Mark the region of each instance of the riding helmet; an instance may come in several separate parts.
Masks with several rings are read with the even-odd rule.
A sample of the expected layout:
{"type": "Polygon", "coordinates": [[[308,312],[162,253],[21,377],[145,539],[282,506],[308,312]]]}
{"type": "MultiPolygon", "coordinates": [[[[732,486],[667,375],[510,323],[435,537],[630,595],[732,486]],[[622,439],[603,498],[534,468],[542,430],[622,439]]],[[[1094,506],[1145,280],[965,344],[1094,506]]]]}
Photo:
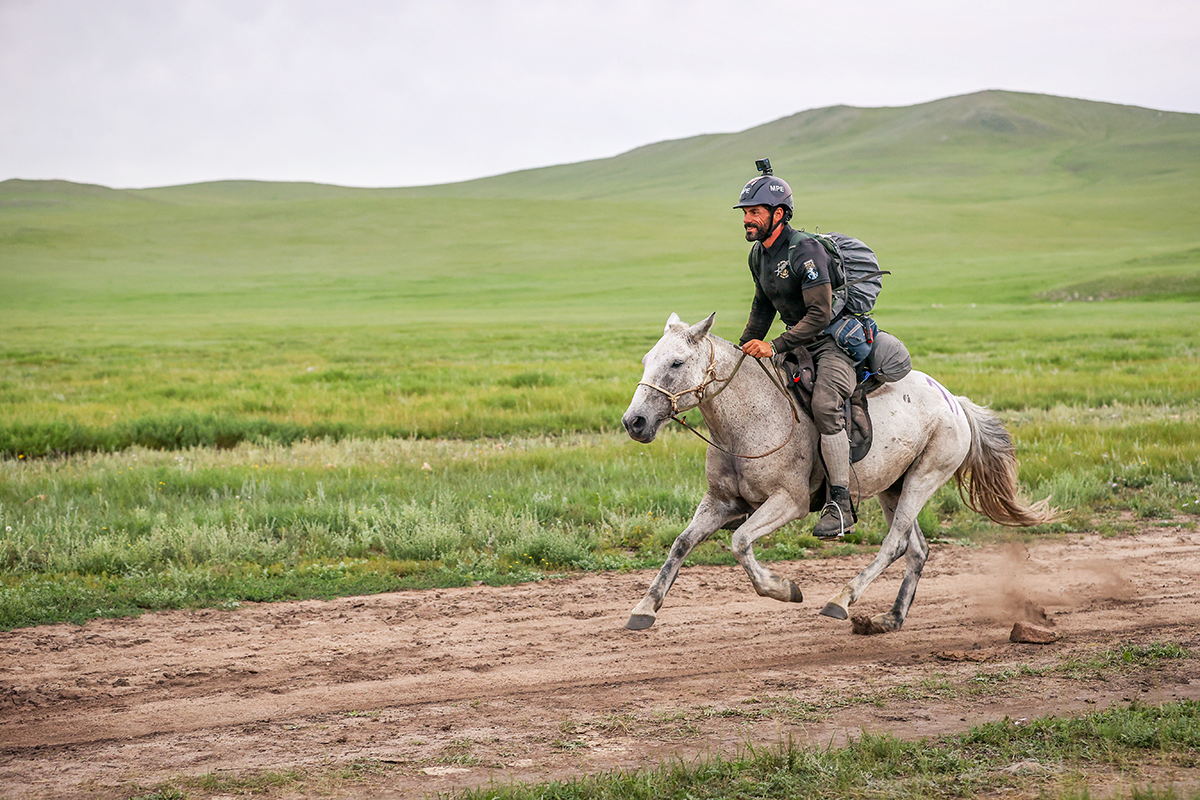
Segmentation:
{"type": "Polygon", "coordinates": [[[762,205],[772,209],[778,206],[784,206],[790,211],[794,210],[792,191],[787,182],[773,175],[762,175],[747,182],[741,192],[740,198],[734,208],[743,208],[762,205]]]}

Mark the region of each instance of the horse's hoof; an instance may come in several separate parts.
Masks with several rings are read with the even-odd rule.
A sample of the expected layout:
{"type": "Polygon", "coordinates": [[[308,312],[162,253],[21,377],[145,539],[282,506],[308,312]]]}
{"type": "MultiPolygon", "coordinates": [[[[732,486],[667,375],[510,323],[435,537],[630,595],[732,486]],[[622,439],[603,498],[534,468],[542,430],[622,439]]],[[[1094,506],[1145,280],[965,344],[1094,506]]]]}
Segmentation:
{"type": "Polygon", "coordinates": [[[799,586],[792,582],[790,585],[790,602],[799,603],[803,603],[803,597],[802,592],[799,586]]]}
{"type": "Polygon", "coordinates": [[[849,617],[847,610],[835,603],[829,601],[822,609],[819,613],[824,616],[839,620],[845,620],[849,617]]]}
{"type": "Polygon", "coordinates": [[[629,630],[644,630],[650,628],[654,623],[656,618],[654,616],[642,614],[632,614],[624,627],[629,630]]]}
{"type": "Polygon", "coordinates": [[[880,615],[873,618],[863,615],[855,615],[852,620],[852,633],[859,635],[874,635],[892,632],[899,629],[900,625],[896,623],[885,615],[880,615]]]}

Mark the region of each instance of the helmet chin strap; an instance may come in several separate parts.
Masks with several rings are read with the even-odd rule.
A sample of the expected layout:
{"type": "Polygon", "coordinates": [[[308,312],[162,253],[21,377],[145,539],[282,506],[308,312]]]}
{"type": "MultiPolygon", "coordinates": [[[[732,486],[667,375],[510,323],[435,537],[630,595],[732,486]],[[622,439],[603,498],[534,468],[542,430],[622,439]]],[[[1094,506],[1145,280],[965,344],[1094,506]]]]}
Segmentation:
{"type": "Polygon", "coordinates": [[[771,226],[766,232],[761,241],[765,242],[771,238],[777,228],[784,224],[784,221],[786,217],[786,211],[780,218],[779,222],[775,222],[774,214],[776,209],[781,208],[778,206],[771,208],[770,212],[771,226]]]}

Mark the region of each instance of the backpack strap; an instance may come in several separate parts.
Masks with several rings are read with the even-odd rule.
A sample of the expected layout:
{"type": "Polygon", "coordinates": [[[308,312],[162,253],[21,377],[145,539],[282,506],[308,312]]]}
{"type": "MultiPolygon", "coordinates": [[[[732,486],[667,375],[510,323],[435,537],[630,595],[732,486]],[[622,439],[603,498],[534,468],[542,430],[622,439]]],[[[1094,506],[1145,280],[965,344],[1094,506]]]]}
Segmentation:
{"type": "Polygon", "coordinates": [[[801,229],[793,229],[793,237],[789,244],[789,251],[796,246],[804,239],[812,239],[817,241],[827,253],[830,261],[830,276],[831,286],[836,289],[845,285],[845,278],[844,259],[835,242],[826,235],[810,233],[801,229]]]}
{"type": "Polygon", "coordinates": [[[792,251],[806,238],[813,238],[811,235],[803,231],[792,228],[788,240],[789,262],[791,258],[792,251]]]}

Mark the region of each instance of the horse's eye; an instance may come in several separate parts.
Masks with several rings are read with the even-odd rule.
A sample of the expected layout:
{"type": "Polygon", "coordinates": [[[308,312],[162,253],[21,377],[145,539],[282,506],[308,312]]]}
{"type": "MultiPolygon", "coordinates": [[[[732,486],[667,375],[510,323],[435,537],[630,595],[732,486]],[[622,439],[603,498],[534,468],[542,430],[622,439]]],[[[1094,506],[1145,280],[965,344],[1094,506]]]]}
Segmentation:
{"type": "Polygon", "coordinates": [[[671,365],[671,369],[676,369],[683,366],[684,362],[681,360],[675,360],[671,365]]]}

